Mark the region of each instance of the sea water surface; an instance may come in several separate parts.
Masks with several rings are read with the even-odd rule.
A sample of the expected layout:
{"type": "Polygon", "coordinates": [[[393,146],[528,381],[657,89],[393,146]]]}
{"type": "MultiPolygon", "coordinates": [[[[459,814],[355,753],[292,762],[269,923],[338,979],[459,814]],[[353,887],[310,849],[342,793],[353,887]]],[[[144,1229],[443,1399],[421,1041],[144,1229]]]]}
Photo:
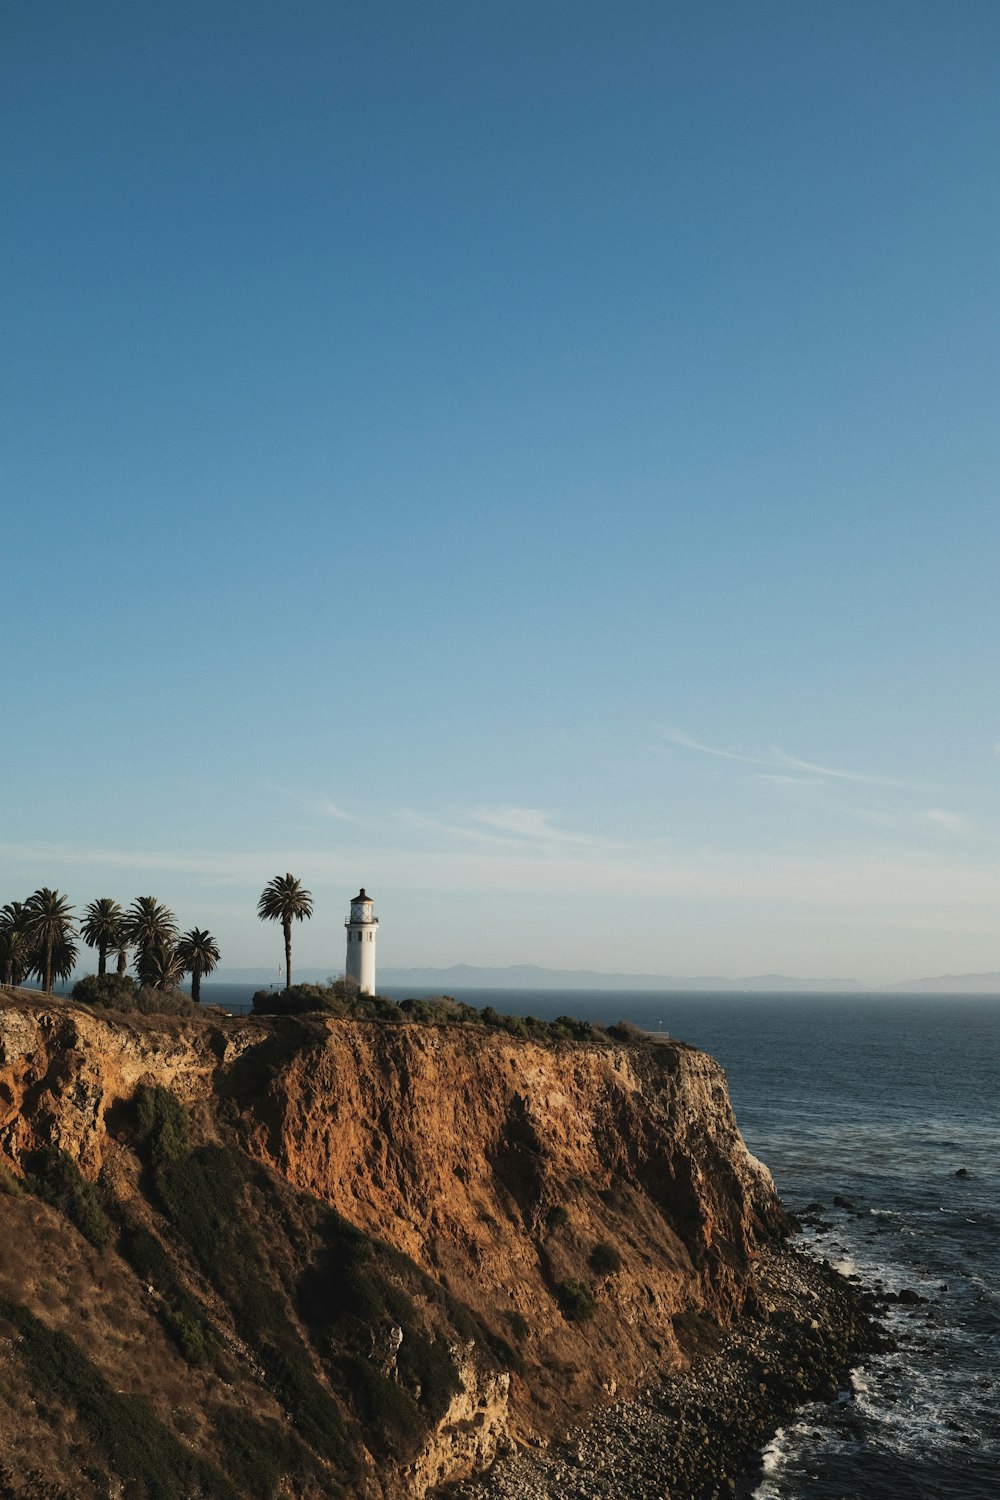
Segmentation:
{"type": "MultiPolygon", "coordinates": [[[[854,1373],[851,1386],[832,1406],[812,1405],[781,1430],[765,1452],[754,1500],[999,1500],[1000,1477],[1000,999],[979,996],[779,995],[468,990],[456,996],[473,1004],[548,1019],[564,1013],[608,1023],[622,1018],[704,1048],[724,1064],[738,1121],[750,1149],[770,1167],[785,1204],[794,1212],[819,1203],[827,1230],[806,1230],[808,1248],[867,1284],[917,1292],[927,1302],[891,1306],[890,1323],[899,1347],[854,1373]]],[[[205,999],[226,1004],[221,984],[205,999]]]]}

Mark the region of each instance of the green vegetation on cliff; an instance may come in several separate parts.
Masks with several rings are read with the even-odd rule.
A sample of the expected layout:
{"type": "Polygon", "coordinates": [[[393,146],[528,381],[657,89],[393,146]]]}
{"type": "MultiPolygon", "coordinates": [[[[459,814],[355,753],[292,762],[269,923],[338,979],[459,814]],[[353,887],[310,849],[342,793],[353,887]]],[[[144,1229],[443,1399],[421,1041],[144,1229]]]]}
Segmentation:
{"type": "Polygon", "coordinates": [[[549,1022],[530,1016],[500,1014],[489,1004],[481,1009],[447,995],[407,999],[397,1002],[382,995],[362,995],[353,980],[341,978],[323,985],[311,983],[293,985],[283,991],[259,990],[253,996],[253,1010],[260,1015],[294,1015],[321,1014],[337,1018],[403,1023],[412,1022],[439,1027],[465,1025],[506,1033],[516,1038],[540,1042],[573,1041],[590,1044],[641,1043],[645,1035],[627,1022],[604,1028],[564,1014],[549,1022]]]}

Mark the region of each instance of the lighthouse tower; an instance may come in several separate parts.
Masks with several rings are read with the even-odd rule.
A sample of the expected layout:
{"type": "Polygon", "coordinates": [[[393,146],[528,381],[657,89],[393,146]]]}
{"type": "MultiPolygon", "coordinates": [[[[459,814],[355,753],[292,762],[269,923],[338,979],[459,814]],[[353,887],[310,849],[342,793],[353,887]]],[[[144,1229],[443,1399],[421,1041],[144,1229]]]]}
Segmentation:
{"type": "Polygon", "coordinates": [[[373,901],[362,886],[358,895],[351,900],[349,919],[344,920],[347,934],[346,975],[357,982],[360,994],[375,994],[376,952],[376,933],[378,918],[373,915],[373,901]]]}

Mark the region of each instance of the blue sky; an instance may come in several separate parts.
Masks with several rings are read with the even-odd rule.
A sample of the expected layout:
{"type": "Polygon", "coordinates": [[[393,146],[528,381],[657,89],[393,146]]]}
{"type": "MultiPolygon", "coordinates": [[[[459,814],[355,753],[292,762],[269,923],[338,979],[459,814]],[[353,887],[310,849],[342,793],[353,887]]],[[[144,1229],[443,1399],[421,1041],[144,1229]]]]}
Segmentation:
{"type": "Polygon", "coordinates": [[[296,938],[299,963],[342,969],[346,903],[361,882],[377,896],[383,964],[514,963],[672,973],[853,975],[867,981],[1000,968],[997,661],[1000,8],[991,3],[306,3],[12,3],[0,19],[0,143],[6,209],[1,245],[4,720],[0,738],[0,899],[55,884],[78,901],[152,893],[218,937],[227,966],[278,962],[279,935],[253,916],[263,883],[289,868],[314,891],[317,915],[296,938]]]}

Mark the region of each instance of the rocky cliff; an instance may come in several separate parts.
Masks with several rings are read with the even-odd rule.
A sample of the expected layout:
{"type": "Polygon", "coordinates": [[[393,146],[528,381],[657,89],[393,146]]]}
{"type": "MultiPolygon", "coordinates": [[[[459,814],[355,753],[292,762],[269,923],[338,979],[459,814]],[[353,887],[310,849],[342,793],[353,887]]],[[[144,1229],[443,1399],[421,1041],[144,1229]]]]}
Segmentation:
{"type": "Polygon", "coordinates": [[[542,1439],[656,1372],[683,1366],[702,1337],[731,1321],[752,1289],[755,1253],[784,1227],[769,1173],[747,1153],[732,1116],[723,1072],[712,1059],[679,1043],[537,1044],[468,1025],[441,1027],[306,1018],[263,1020],[128,1017],[61,1003],[0,1002],[0,1490],[13,1495],[421,1495],[515,1442],[542,1439]]]}

